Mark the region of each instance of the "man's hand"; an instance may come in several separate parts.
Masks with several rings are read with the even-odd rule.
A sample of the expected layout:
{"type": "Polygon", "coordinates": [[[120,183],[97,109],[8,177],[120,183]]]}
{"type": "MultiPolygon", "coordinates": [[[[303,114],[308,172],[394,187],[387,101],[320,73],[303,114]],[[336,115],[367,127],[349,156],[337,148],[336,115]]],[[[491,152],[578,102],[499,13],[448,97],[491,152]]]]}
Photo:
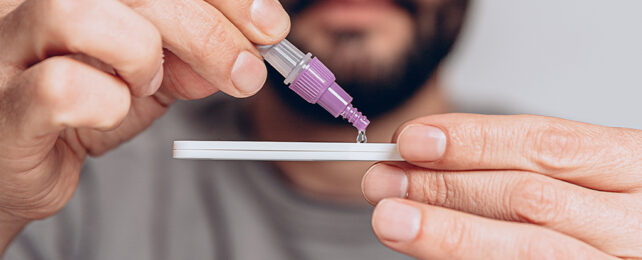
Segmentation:
{"type": "Polygon", "coordinates": [[[618,257],[642,259],[642,131],[598,126],[553,118],[533,116],[489,116],[458,114],[429,116],[403,125],[395,136],[401,156],[409,163],[379,163],[372,167],[364,177],[363,184],[364,195],[373,204],[378,203],[373,216],[373,227],[377,236],[386,246],[414,257],[434,259],[606,259],[618,257]]]}
{"type": "Polygon", "coordinates": [[[28,0],[24,1],[4,1],[0,7],[0,252],[25,223],[31,220],[45,218],[55,213],[70,199],[77,184],[80,168],[87,155],[99,155],[115,147],[143,130],[164,113],[169,105],[177,98],[192,99],[205,97],[220,90],[235,97],[245,97],[256,93],[264,83],[267,72],[259,53],[252,43],[269,44],[283,39],[289,30],[289,18],[277,0],[239,1],[235,0],[28,0]]]}

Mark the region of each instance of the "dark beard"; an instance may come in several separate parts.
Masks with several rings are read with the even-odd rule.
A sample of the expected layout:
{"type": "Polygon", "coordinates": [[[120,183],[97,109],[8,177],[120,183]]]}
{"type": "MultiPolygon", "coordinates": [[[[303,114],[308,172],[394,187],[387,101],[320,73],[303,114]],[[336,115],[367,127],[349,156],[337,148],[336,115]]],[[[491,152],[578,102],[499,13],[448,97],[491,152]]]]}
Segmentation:
{"type": "MultiPolygon", "coordinates": [[[[347,50],[319,57],[336,75],[338,83],[354,98],[353,105],[371,119],[375,119],[395,109],[412,97],[416,92],[426,85],[442,61],[452,49],[463,23],[465,12],[468,6],[468,0],[448,0],[436,1],[429,4],[419,1],[421,0],[395,1],[401,7],[408,11],[412,16],[414,23],[414,38],[413,45],[408,48],[405,53],[392,62],[384,64],[378,64],[369,57],[352,57],[356,62],[349,63],[341,62],[348,56],[359,51],[350,52],[350,48],[359,48],[364,38],[358,31],[350,31],[338,32],[333,39],[335,46],[342,45],[341,50],[347,50]]],[[[318,106],[311,105],[299,97],[293,92],[283,85],[283,78],[269,66],[268,79],[269,84],[286,104],[310,118],[325,122],[343,123],[342,120],[333,120],[326,111],[318,106]]],[[[282,3],[294,19],[296,15],[320,0],[305,0],[301,1],[283,0],[282,3]]],[[[288,39],[305,52],[309,51],[293,33],[288,39]]]]}

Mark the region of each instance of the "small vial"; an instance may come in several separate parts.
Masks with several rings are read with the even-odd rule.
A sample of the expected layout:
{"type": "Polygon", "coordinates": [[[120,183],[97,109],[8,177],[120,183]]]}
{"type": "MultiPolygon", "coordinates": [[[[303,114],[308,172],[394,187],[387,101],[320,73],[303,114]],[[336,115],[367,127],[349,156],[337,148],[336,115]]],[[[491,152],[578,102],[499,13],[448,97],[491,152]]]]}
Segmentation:
{"type": "Polygon", "coordinates": [[[288,40],[284,40],[274,45],[258,45],[257,47],[264,59],[268,63],[273,67],[285,78],[284,83],[293,91],[308,102],[312,104],[318,104],[336,118],[340,116],[345,119],[360,131],[364,131],[363,136],[365,140],[365,131],[370,122],[367,118],[352,105],[353,98],[335,82],[336,78],[332,72],[319,60],[310,53],[305,54],[293,45],[288,40]]]}

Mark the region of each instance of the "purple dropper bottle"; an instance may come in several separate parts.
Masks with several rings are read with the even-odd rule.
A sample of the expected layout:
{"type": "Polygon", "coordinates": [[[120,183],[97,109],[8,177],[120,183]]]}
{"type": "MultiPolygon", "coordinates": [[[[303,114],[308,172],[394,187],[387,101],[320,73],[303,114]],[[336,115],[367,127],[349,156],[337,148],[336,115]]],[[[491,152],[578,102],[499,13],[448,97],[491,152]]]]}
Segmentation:
{"type": "Polygon", "coordinates": [[[371,122],[351,104],[353,98],[335,82],[336,78],[332,72],[317,58],[313,58],[311,53],[304,54],[287,40],[284,40],[274,45],[261,45],[257,46],[264,59],[282,75],[285,79],[284,83],[292,90],[308,102],[312,104],[318,104],[336,118],[341,116],[354,126],[359,132],[357,139],[358,142],[366,142],[365,133],[366,129],[371,122]]]}

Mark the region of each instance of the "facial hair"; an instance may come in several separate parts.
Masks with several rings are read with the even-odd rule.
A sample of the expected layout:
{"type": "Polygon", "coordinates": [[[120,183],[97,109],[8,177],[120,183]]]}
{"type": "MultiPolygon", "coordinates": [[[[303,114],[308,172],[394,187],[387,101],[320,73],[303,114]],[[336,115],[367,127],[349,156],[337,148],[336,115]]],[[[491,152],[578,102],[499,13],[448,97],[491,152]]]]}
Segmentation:
{"type": "MultiPolygon", "coordinates": [[[[413,22],[413,41],[404,52],[393,60],[384,64],[366,55],[346,58],[353,53],[358,53],[366,38],[361,31],[341,31],[331,35],[333,43],[340,52],[331,52],[327,55],[319,57],[337,77],[337,81],[354,99],[352,104],[371,119],[375,119],[395,109],[407,101],[419,90],[423,88],[452,48],[460,32],[468,5],[468,0],[439,0],[435,1],[406,0],[394,2],[411,15],[413,22]]],[[[268,82],[283,102],[300,113],[304,113],[307,117],[321,122],[336,123],[344,123],[343,120],[334,120],[320,107],[309,104],[283,85],[283,78],[269,66],[268,82]]],[[[321,0],[281,0],[283,5],[293,18],[321,0]]],[[[302,50],[310,50],[294,33],[287,38],[302,50]]]]}

